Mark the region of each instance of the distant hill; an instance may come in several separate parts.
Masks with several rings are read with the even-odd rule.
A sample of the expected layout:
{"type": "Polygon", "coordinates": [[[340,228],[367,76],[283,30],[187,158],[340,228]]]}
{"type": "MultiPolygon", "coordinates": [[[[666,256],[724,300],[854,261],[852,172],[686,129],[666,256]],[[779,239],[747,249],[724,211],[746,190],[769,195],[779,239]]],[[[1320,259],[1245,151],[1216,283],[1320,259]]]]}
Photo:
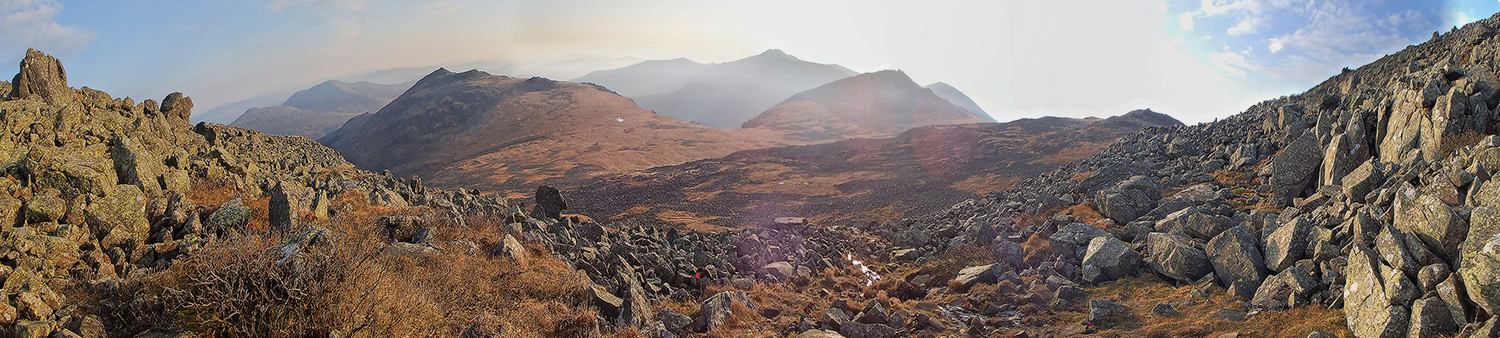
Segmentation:
{"type": "Polygon", "coordinates": [[[410,82],[399,84],[378,84],[366,82],[351,83],[334,80],[330,80],[311,88],[294,93],[282,105],[249,109],[230,125],[252,129],[271,134],[304,136],[315,139],[340,127],[345,121],[359,114],[378,110],[399,95],[414,83],[410,82]]]}
{"type": "Polygon", "coordinates": [[[1039,118],[1004,122],[917,127],[892,138],[850,140],[821,144],[741,151],[725,157],[651,169],[636,173],[600,176],[571,193],[582,213],[615,219],[642,217],[699,229],[735,226],[781,216],[811,217],[819,224],[879,222],[934,213],[967,199],[1010,188],[1016,182],[1101,152],[1116,140],[1150,126],[1181,126],[1176,119],[1146,109],[1106,119],[1039,118]],[[614,196],[632,196],[623,200],[614,196]]]}
{"type": "Polygon", "coordinates": [[[685,59],[648,61],[618,69],[595,71],[573,81],[598,84],[631,98],[643,108],[681,120],[696,122],[709,127],[732,129],[792,95],[857,73],[837,65],[821,64],[800,60],[779,50],[772,49],[758,55],[730,62],[715,64],[701,64],[685,59]]]}
{"type": "Polygon", "coordinates": [[[944,82],[937,82],[924,87],[931,90],[935,95],[946,100],[955,105],[965,109],[977,115],[994,121],[994,118],[981,108],[969,97],[961,91],[954,87],[944,82]]]}
{"type": "Polygon", "coordinates": [[[873,73],[868,73],[836,81],[795,95],[743,124],[743,128],[778,130],[788,133],[791,139],[810,142],[854,138],[880,138],[891,137],[913,128],[932,125],[993,122],[989,119],[955,105],[913,82],[903,71],[888,70],[873,73]]]}
{"type": "Polygon", "coordinates": [[[597,85],[555,81],[539,77],[526,79],[492,75],[479,71],[456,73],[440,69],[428,75],[376,113],[353,117],[341,128],[322,137],[319,141],[337,150],[356,165],[373,170],[388,169],[399,176],[419,175],[429,184],[440,187],[458,183],[490,190],[525,191],[543,183],[569,186],[596,174],[637,170],[723,156],[735,151],[793,144],[783,141],[779,132],[768,130],[727,130],[710,128],[661,116],[637,107],[632,101],[597,85]]]}

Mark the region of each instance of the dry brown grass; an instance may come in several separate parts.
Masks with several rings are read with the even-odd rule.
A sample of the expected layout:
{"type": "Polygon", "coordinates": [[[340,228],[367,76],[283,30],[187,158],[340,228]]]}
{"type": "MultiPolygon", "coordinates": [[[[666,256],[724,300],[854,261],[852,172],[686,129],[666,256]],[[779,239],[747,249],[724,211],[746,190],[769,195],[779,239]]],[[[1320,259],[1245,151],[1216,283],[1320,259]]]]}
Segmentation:
{"type": "Polygon", "coordinates": [[[439,230],[434,242],[449,250],[426,256],[385,255],[382,231],[373,220],[383,215],[427,213],[426,208],[406,209],[371,207],[360,198],[346,194],[333,199],[339,214],[324,225],[335,234],[324,243],[284,261],[279,245],[283,235],[265,230],[266,198],[246,203],[254,210],[251,235],[232,238],[224,238],[147,279],[128,281],[115,296],[160,295],[114,300],[131,306],[112,321],[192,331],[208,336],[294,337],[339,335],[349,337],[456,337],[470,331],[494,333],[509,337],[578,337],[598,334],[594,311],[588,304],[585,290],[574,269],[528,242],[529,262],[522,264],[482,252],[472,257],[451,242],[462,239],[487,247],[503,238],[507,231],[503,221],[485,218],[470,218],[463,227],[442,220],[432,221],[439,230]]]}
{"type": "MultiPolygon", "coordinates": [[[[1237,332],[1242,337],[1306,337],[1311,331],[1318,330],[1345,337],[1350,336],[1341,311],[1328,309],[1318,306],[1306,306],[1286,311],[1269,311],[1250,316],[1243,324],[1208,318],[1216,311],[1223,308],[1246,309],[1243,303],[1222,288],[1210,288],[1206,298],[1193,296],[1195,286],[1174,287],[1172,283],[1151,274],[1124,279],[1101,287],[1086,290],[1088,297],[1109,299],[1129,307],[1142,316],[1140,326],[1132,330],[1111,330],[1127,336],[1154,337],[1214,337],[1226,333],[1237,332]],[[1161,303],[1173,304],[1179,315],[1159,317],[1150,315],[1152,307],[1161,303]]],[[[1087,315],[1075,312],[1073,322],[1081,321],[1087,315]]]]}
{"type": "Polygon", "coordinates": [[[1105,217],[1095,210],[1092,202],[1086,202],[1068,207],[1059,212],[1060,214],[1073,216],[1083,223],[1092,224],[1097,221],[1105,219],[1105,217]]]}
{"type": "Polygon", "coordinates": [[[235,198],[239,198],[241,194],[233,181],[221,179],[216,179],[198,175],[192,175],[190,178],[191,190],[185,195],[199,205],[216,208],[226,202],[235,198]]]}

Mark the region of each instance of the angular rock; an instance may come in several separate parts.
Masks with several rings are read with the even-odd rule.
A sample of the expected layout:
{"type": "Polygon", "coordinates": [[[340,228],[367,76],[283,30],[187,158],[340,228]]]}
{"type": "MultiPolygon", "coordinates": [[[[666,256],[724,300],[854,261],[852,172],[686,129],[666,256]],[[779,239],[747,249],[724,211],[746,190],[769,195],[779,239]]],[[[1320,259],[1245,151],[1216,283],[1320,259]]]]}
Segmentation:
{"type": "Polygon", "coordinates": [[[1269,277],[1263,281],[1252,299],[1251,304],[1256,307],[1271,310],[1286,310],[1294,305],[1287,302],[1288,298],[1294,295],[1295,291],[1287,281],[1283,273],[1269,277]]]}
{"type": "Polygon", "coordinates": [[[1492,207],[1480,207],[1472,211],[1470,218],[1473,223],[1463,247],[1462,263],[1458,272],[1461,276],[1469,298],[1487,313],[1496,313],[1500,308],[1500,209],[1492,207]]]}
{"type": "Polygon", "coordinates": [[[1459,246],[1465,240],[1469,227],[1466,221],[1455,213],[1451,208],[1435,197],[1407,187],[1398,193],[1395,203],[1395,226],[1402,231],[1415,235],[1431,251],[1447,262],[1456,262],[1459,258],[1459,246]]]}
{"type": "Polygon", "coordinates": [[[1230,220],[1226,217],[1202,213],[1197,207],[1189,207],[1168,215],[1157,223],[1157,232],[1169,232],[1174,229],[1180,229],[1190,236],[1206,240],[1213,238],[1230,226],[1230,220]]]}
{"type": "Polygon", "coordinates": [[[958,282],[966,288],[981,283],[995,283],[1000,275],[1004,274],[1005,270],[1005,266],[998,264],[989,264],[991,265],[974,266],[963,269],[959,271],[954,280],[958,282]]]}
{"type": "Polygon", "coordinates": [[[1221,284],[1227,288],[1237,281],[1246,280],[1258,288],[1260,281],[1264,280],[1269,274],[1263,257],[1252,234],[1242,225],[1228,229],[1212,239],[1207,245],[1206,252],[1214,269],[1214,273],[1221,284]]]}
{"type": "Polygon", "coordinates": [[[655,316],[663,325],[667,331],[676,334],[684,333],[683,332],[691,323],[693,319],[677,311],[670,308],[663,308],[657,312],[655,316]]]}
{"type": "Polygon", "coordinates": [[[738,311],[737,307],[749,310],[751,314],[759,314],[759,308],[746,293],[739,291],[724,291],[706,299],[700,306],[700,312],[693,325],[696,332],[707,332],[722,326],[738,311]]]}
{"type": "Polygon", "coordinates": [[[1323,154],[1322,146],[1315,135],[1306,133],[1294,141],[1272,157],[1262,170],[1261,176],[1270,176],[1270,183],[1272,187],[1271,202],[1281,205],[1287,205],[1294,198],[1299,196],[1316,178],[1317,169],[1322,162],[1323,154]]]}
{"type": "Polygon", "coordinates": [[[1321,173],[1319,181],[1321,185],[1330,185],[1341,186],[1344,177],[1370,158],[1369,148],[1365,145],[1350,139],[1347,134],[1340,134],[1333,137],[1333,141],[1328,144],[1323,160],[1321,173]]]}
{"type": "Polygon", "coordinates": [[[507,234],[501,243],[496,246],[494,250],[495,255],[509,258],[513,261],[522,264],[528,263],[528,256],[525,248],[512,236],[507,234]]]}
{"type": "Polygon", "coordinates": [[[896,337],[900,332],[889,326],[882,324],[866,324],[855,322],[849,322],[842,326],[839,331],[842,336],[850,338],[889,338],[896,337]]]}
{"type": "Polygon", "coordinates": [[[1299,216],[1278,228],[1267,237],[1265,245],[1266,249],[1265,256],[1267,268],[1272,271],[1279,272],[1291,266],[1302,257],[1305,252],[1312,226],[1305,218],[1299,216]]]}
{"type": "Polygon", "coordinates": [[[1365,197],[1382,183],[1384,179],[1384,175],[1379,168],[1374,160],[1368,160],[1363,163],[1342,177],[1341,182],[1341,187],[1345,196],[1347,196],[1355,202],[1366,202],[1365,197]]]}
{"type": "Polygon", "coordinates": [[[1161,198],[1161,186],[1149,177],[1137,175],[1106,189],[1097,192],[1096,204],[1099,208],[1100,213],[1122,224],[1128,223],[1157,207],[1157,203],[1161,198]]]}
{"type": "Polygon", "coordinates": [[[1408,334],[1409,311],[1404,304],[1393,304],[1387,294],[1385,277],[1381,274],[1381,269],[1395,270],[1381,266],[1380,260],[1372,250],[1355,243],[1351,247],[1348,257],[1349,262],[1345,270],[1346,282],[1344,289],[1344,310],[1347,318],[1346,322],[1351,332],[1357,337],[1402,337],[1408,334]]]}
{"type": "Polygon", "coordinates": [[[1152,233],[1147,235],[1147,247],[1150,253],[1147,263],[1155,271],[1170,278],[1186,283],[1193,283],[1214,270],[1204,250],[1196,245],[1192,240],[1181,236],[1161,233],[1152,233]]]}
{"type": "Polygon", "coordinates": [[[765,265],[761,270],[762,273],[771,275],[774,278],[778,280],[788,280],[796,275],[796,268],[791,263],[783,261],[778,261],[765,265]]]}
{"type": "Polygon", "coordinates": [[[1097,327],[1102,328],[1109,328],[1128,324],[1139,319],[1137,315],[1130,308],[1108,300],[1102,299],[1094,299],[1089,302],[1089,307],[1087,321],[1097,327]]]}
{"type": "MultiPolygon", "coordinates": [[[[121,240],[134,239],[139,243],[144,244],[150,230],[150,225],[145,216],[145,198],[138,187],[131,185],[117,185],[111,194],[89,205],[86,211],[86,222],[94,230],[97,237],[108,239],[110,234],[118,231],[125,238],[113,237],[121,240]]],[[[121,243],[116,241],[101,241],[101,245],[107,248],[121,243]]]]}
{"type": "Polygon", "coordinates": [[[270,192],[270,198],[268,210],[270,224],[273,229],[280,230],[290,229],[296,225],[298,208],[297,203],[297,198],[289,187],[287,183],[282,182],[273,187],[270,192]]]}
{"type": "Polygon", "coordinates": [[[60,62],[56,58],[34,49],[28,49],[25,57],[20,64],[20,72],[12,79],[10,96],[17,99],[40,99],[51,104],[61,104],[73,101],[73,90],[68,87],[66,74],[60,62]]]}
{"type": "Polygon", "coordinates": [[[566,203],[563,199],[558,189],[548,186],[543,185],[538,187],[535,193],[535,201],[545,217],[553,219],[561,219],[560,211],[568,208],[566,203]]]}
{"type": "Polygon", "coordinates": [[[1098,237],[1091,240],[1081,267],[1081,276],[1085,282],[1100,283],[1117,279],[1135,274],[1139,268],[1142,261],[1141,255],[1130,248],[1128,244],[1111,237],[1098,237]]]}
{"type": "Polygon", "coordinates": [[[1411,307],[1411,317],[1409,321],[1409,332],[1408,337],[1425,337],[1452,336],[1458,332],[1458,328],[1446,303],[1442,300],[1434,297],[1417,300],[1411,307]]]}
{"type": "Polygon", "coordinates": [[[1073,255],[1072,258],[1081,259],[1086,253],[1087,247],[1094,238],[1101,237],[1112,237],[1108,232],[1095,226],[1081,223],[1072,223],[1061,227],[1049,237],[1052,251],[1057,253],[1073,255]]]}
{"type": "Polygon", "coordinates": [[[249,221],[251,211],[248,207],[244,206],[241,199],[237,198],[224,203],[209,216],[206,226],[212,231],[219,234],[223,234],[227,232],[232,232],[237,234],[242,233],[249,221]]]}

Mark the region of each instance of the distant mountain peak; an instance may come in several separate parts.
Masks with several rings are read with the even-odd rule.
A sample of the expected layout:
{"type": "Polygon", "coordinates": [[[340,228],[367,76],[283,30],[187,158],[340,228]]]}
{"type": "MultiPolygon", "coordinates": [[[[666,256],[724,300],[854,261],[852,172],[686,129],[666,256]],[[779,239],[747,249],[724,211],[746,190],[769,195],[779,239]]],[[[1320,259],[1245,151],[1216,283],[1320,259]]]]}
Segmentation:
{"type": "Polygon", "coordinates": [[[784,58],[797,59],[795,57],[790,55],[779,49],[769,49],[756,56],[765,57],[779,57],[784,58]]]}

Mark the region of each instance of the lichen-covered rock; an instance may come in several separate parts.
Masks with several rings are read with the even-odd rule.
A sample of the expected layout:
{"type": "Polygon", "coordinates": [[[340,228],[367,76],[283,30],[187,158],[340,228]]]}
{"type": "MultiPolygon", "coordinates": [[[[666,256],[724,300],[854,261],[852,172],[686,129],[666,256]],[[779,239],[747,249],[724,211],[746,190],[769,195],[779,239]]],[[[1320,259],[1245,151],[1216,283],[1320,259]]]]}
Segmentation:
{"type": "Polygon", "coordinates": [[[1136,274],[1142,261],[1141,255],[1130,248],[1126,243],[1111,237],[1098,237],[1091,240],[1081,267],[1081,276],[1085,282],[1100,283],[1136,274]]]}
{"type": "Polygon", "coordinates": [[[1261,281],[1269,275],[1263,257],[1252,234],[1243,226],[1237,226],[1225,231],[1212,239],[1207,246],[1206,253],[1210,259],[1214,272],[1220,283],[1226,287],[1231,287],[1236,281],[1244,281],[1253,285],[1258,288],[1261,281]]]}
{"type": "Polygon", "coordinates": [[[1108,232],[1095,226],[1081,223],[1071,223],[1061,227],[1049,237],[1052,251],[1063,254],[1068,255],[1069,259],[1081,259],[1086,253],[1087,247],[1094,238],[1101,237],[1113,237],[1108,232]]]}
{"type": "Polygon", "coordinates": [[[221,235],[227,233],[242,234],[249,221],[251,211],[248,207],[244,206],[241,199],[237,198],[226,202],[209,215],[206,226],[212,231],[221,235]]]}
{"type": "Polygon", "coordinates": [[[759,314],[759,308],[746,293],[739,291],[725,291],[710,297],[701,303],[699,314],[694,323],[695,332],[707,332],[722,326],[741,308],[748,310],[753,314],[759,314]]]}
{"type": "Polygon", "coordinates": [[[1100,213],[1122,224],[1128,223],[1145,214],[1157,207],[1157,203],[1161,198],[1161,186],[1149,177],[1137,175],[1106,189],[1097,192],[1096,202],[1100,213]]]}
{"type": "Polygon", "coordinates": [[[1411,317],[1409,321],[1409,332],[1408,337],[1426,337],[1451,336],[1458,333],[1458,328],[1446,303],[1440,299],[1433,296],[1415,301],[1411,307],[1411,317]]]}
{"type": "Polygon", "coordinates": [[[1370,156],[1368,147],[1364,144],[1351,140],[1347,134],[1340,134],[1333,137],[1333,141],[1329,143],[1325,152],[1319,181],[1321,185],[1341,185],[1344,178],[1358,166],[1367,161],[1370,156]]]}
{"type": "MultiPolygon", "coordinates": [[[[110,194],[89,205],[86,211],[86,221],[98,238],[117,238],[121,236],[110,237],[110,233],[120,233],[126,235],[127,239],[134,239],[139,243],[144,244],[150,230],[150,224],[146,218],[145,213],[146,200],[142,192],[135,185],[117,185],[110,194]]],[[[120,243],[105,243],[101,240],[101,245],[109,247],[120,243]]]]}
{"type": "Polygon", "coordinates": [[[1305,218],[1299,216],[1286,224],[1282,225],[1271,233],[1266,239],[1265,248],[1266,246],[1265,258],[1266,266],[1269,270],[1278,272],[1292,266],[1296,261],[1301,259],[1305,252],[1312,226],[1305,218]]]}
{"type": "Polygon", "coordinates": [[[39,99],[52,104],[60,104],[72,102],[75,95],[74,91],[68,87],[66,74],[60,62],[56,58],[34,49],[28,49],[25,57],[20,64],[20,71],[13,79],[11,84],[12,88],[10,96],[17,99],[39,99]]]}
{"type": "Polygon", "coordinates": [[[509,258],[515,262],[524,264],[524,263],[528,262],[528,256],[525,248],[512,236],[507,234],[501,243],[496,246],[494,251],[495,255],[509,258]]]}
{"type": "Polygon", "coordinates": [[[1102,328],[1109,328],[1124,325],[1139,320],[1138,315],[1130,308],[1108,300],[1102,299],[1092,299],[1089,304],[1087,321],[1097,327],[1102,328]]]}
{"type": "Polygon", "coordinates": [[[988,264],[990,265],[974,266],[965,268],[959,271],[954,280],[965,287],[969,287],[981,283],[996,283],[1000,275],[1004,274],[1005,268],[1003,264],[988,264]]]}
{"type": "Polygon", "coordinates": [[[1147,260],[1149,266],[1155,271],[1170,278],[1187,283],[1193,283],[1214,270],[1204,250],[1190,239],[1181,236],[1161,233],[1150,233],[1147,238],[1146,244],[1150,254],[1147,260]]]}
{"type": "Polygon", "coordinates": [[[1395,214],[1395,225],[1398,229],[1416,236],[1431,251],[1448,262],[1455,262],[1459,257],[1459,247],[1465,239],[1469,228],[1467,222],[1439,199],[1431,195],[1422,193],[1408,186],[1399,191],[1394,204],[1395,214]]]}
{"type": "Polygon", "coordinates": [[[1345,312],[1349,329],[1357,337],[1405,337],[1408,333],[1409,311],[1405,304],[1393,304],[1386,291],[1386,281],[1381,273],[1382,267],[1379,259],[1372,250],[1355,242],[1351,248],[1348,258],[1349,262],[1345,270],[1346,282],[1344,289],[1345,312]]]}
{"type": "Polygon", "coordinates": [[[1316,136],[1308,133],[1298,138],[1275,155],[1271,159],[1262,170],[1261,176],[1269,176],[1272,191],[1271,202],[1286,206],[1294,198],[1299,196],[1316,178],[1317,169],[1322,162],[1323,154],[1323,149],[1316,136]]]}
{"type": "Polygon", "coordinates": [[[1169,232],[1175,230],[1179,230],[1190,236],[1206,240],[1213,238],[1230,226],[1231,221],[1226,217],[1215,215],[1205,214],[1196,207],[1189,207],[1168,215],[1157,223],[1157,232],[1169,232]]]}
{"type": "Polygon", "coordinates": [[[1341,186],[1345,195],[1356,202],[1365,202],[1365,197],[1382,183],[1384,179],[1384,175],[1374,160],[1367,160],[1342,177],[1341,182],[1341,186]]]}
{"type": "Polygon", "coordinates": [[[1461,276],[1469,298],[1487,313],[1496,313],[1500,308],[1500,209],[1489,207],[1481,207],[1474,210],[1471,215],[1472,225],[1467,238],[1463,245],[1462,265],[1458,271],[1461,276]]]}

